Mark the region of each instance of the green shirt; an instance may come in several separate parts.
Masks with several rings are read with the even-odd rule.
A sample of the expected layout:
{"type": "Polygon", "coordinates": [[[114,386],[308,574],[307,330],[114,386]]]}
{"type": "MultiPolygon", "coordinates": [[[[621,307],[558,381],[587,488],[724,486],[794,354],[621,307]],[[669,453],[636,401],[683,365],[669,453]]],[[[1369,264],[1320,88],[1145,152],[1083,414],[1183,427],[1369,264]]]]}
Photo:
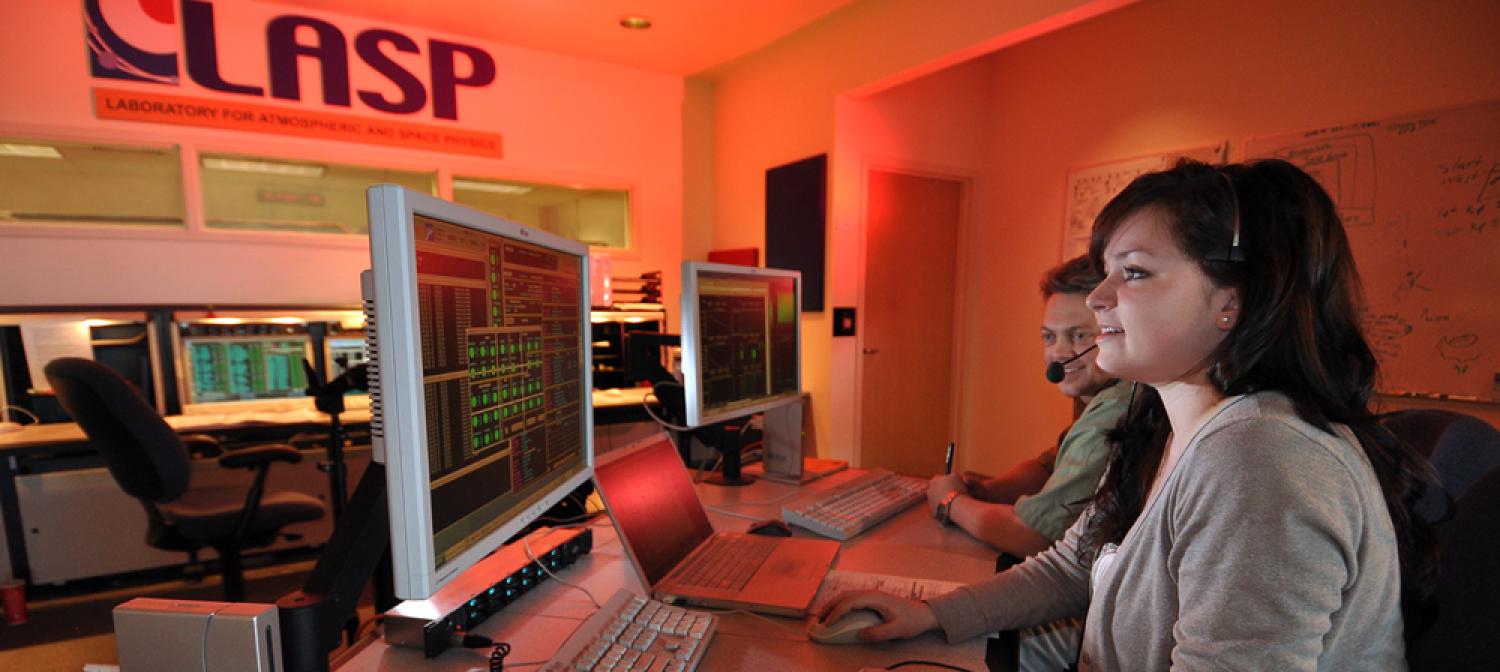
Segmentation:
{"type": "Polygon", "coordinates": [[[1106,436],[1126,410],[1131,386],[1121,381],[1097,393],[1064,436],[1057,449],[1055,465],[1049,478],[1038,493],[1017,498],[1014,508],[1015,514],[1025,525],[1051,540],[1060,539],[1084,508],[1083,501],[1092,496],[1107,465],[1108,450],[1106,436]]]}

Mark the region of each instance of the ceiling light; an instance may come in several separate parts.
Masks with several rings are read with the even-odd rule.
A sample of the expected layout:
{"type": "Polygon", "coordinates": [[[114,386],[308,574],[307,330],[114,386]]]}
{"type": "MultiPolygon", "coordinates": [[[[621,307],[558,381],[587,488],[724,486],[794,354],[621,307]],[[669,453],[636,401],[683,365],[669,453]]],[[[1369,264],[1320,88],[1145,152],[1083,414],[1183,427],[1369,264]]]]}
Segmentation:
{"type": "Polygon", "coordinates": [[[483,181],[460,179],[454,179],[453,184],[454,189],[458,189],[517,195],[527,194],[533,190],[532,186],[483,181]]]}
{"type": "Polygon", "coordinates": [[[628,16],[620,19],[619,24],[625,28],[635,30],[644,30],[650,28],[652,24],[651,20],[643,16],[628,16]]]}
{"type": "Polygon", "coordinates": [[[293,325],[299,325],[303,323],[302,319],[298,317],[286,316],[280,317],[272,317],[269,321],[274,324],[293,325]]]}
{"type": "Polygon", "coordinates": [[[204,157],[203,162],[204,167],[217,170],[320,178],[324,175],[325,169],[322,165],[297,164],[222,158],[204,157]]]}
{"type": "Polygon", "coordinates": [[[223,325],[236,325],[244,323],[244,319],[232,317],[206,317],[199,321],[206,324],[223,325]]]}
{"type": "Polygon", "coordinates": [[[61,155],[56,148],[50,146],[21,144],[0,144],[0,155],[33,158],[45,158],[62,159],[61,155]]]}

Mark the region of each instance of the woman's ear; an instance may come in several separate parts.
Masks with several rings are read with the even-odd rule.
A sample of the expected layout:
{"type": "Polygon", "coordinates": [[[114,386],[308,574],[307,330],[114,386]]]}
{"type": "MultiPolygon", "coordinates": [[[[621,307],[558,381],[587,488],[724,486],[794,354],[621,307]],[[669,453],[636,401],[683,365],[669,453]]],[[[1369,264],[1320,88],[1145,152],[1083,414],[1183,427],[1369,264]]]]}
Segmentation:
{"type": "Polygon", "coordinates": [[[1221,307],[1216,311],[1216,326],[1224,331],[1229,331],[1238,323],[1240,312],[1240,304],[1237,288],[1228,287],[1217,290],[1213,302],[1221,307]]]}

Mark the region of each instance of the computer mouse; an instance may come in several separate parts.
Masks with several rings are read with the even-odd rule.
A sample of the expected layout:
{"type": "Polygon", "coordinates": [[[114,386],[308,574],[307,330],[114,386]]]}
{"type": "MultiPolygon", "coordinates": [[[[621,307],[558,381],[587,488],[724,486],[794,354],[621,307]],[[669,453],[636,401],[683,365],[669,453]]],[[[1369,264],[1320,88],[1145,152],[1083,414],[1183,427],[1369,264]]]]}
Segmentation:
{"type": "Polygon", "coordinates": [[[864,609],[856,609],[847,613],[836,621],[825,623],[813,619],[806,632],[812,641],[822,644],[853,644],[863,642],[858,637],[858,632],[868,627],[882,624],[883,621],[876,611],[864,609]]]}
{"type": "Polygon", "coordinates": [[[786,537],[791,536],[792,533],[790,529],[783,521],[775,519],[768,519],[752,523],[748,529],[748,533],[758,535],[767,536],[786,537]]]}

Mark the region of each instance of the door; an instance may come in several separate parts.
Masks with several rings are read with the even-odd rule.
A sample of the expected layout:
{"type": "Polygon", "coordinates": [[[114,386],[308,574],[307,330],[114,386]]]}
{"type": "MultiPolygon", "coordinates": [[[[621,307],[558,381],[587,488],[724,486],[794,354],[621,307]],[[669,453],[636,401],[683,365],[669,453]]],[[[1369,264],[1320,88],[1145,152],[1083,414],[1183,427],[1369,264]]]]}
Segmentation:
{"type": "Polygon", "coordinates": [[[861,354],[863,371],[860,410],[860,466],[925,477],[941,472],[947,443],[952,440],[953,394],[953,357],[957,244],[964,186],[961,181],[871,169],[867,175],[864,331],[861,354]]]}

